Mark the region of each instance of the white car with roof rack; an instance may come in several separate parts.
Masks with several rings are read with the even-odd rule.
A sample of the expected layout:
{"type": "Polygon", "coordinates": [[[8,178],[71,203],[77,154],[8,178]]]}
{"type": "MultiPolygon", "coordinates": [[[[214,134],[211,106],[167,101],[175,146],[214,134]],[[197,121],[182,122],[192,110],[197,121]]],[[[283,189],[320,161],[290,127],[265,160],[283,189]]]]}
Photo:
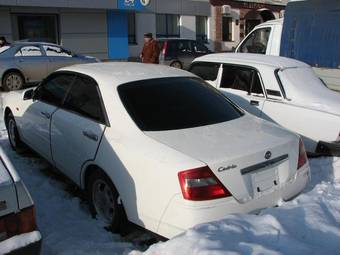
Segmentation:
{"type": "Polygon", "coordinates": [[[25,185],[1,147],[0,148],[0,254],[7,254],[11,255],[20,254],[40,254],[41,240],[42,240],[41,235],[36,225],[34,205],[33,201],[25,185]]]}
{"type": "Polygon", "coordinates": [[[309,167],[304,148],[299,136],[277,126],[246,113],[201,79],[186,71],[159,65],[147,65],[135,63],[104,63],[80,65],[64,68],[55,72],[42,82],[39,87],[20,93],[10,93],[4,103],[5,115],[10,141],[15,150],[24,143],[36,151],[87,192],[94,213],[114,230],[123,228],[125,217],[132,222],[165,237],[170,238],[197,224],[220,219],[231,213],[245,213],[277,205],[280,201],[289,199],[300,193],[309,181],[309,167]]]}
{"type": "Polygon", "coordinates": [[[307,151],[312,154],[340,156],[340,94],[327,88],[315,74],[310,66],[300,61],[282,57],[265,55],[241,53],[222,53],[208,55],[195,59],[190,67],[190,71],[207,81],[244,109],[258,117],[271,121],[301,135],[307,151]]]}

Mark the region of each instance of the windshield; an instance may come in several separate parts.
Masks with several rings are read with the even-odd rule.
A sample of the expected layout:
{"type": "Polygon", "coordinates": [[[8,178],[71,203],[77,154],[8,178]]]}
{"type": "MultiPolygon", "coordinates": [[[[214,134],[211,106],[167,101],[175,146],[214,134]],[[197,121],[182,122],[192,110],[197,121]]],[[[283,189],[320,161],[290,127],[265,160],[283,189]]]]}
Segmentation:
{"type": "Polygon", "coordinates": [[[228,121],[238,118],[244,114],[234,106],[228,99],[215,89],[200,79],[184,77],[178,78],[165,78],[139,81],[118,86],[118,93],[126,109],[139,128],[144,131],[157,131],[172,130],[196,127],[215,124],[228,121]]]}
{"type": "Polygon", "coordinates": [[[7,46],[0,47],[0,54],[4,53],[6,51],[10,48],[12,47],[5,45],[7,46]]]}

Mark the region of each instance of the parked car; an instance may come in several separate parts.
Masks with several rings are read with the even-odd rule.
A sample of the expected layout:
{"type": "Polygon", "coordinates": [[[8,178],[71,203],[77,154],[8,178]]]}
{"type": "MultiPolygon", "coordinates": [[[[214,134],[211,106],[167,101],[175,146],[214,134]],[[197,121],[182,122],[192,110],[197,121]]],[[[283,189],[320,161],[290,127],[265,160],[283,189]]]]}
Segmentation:
{"type": "Polygon", "coordinates": [[[79,55],[74,53],[58,45],[49,43],[29,42],[18,42],[11,45],[12,46],[0,53],[0,84],[5,91],[22,89],[25,83],[35,83],[40,81],[59,68],[75,64],[96,62],[100,61],[94,57],[79,55]]]}
{"type": "Polygon", "coordinates": [[[287,200],[302,191],[309,179],[309,168],[304,148],[297,135],[266,121],[258,119],[240,109],[216,90],[199,78],[188,72],[159,65],[145,65],[138,63],[104,63],[73,66],[56,71],[41,83],[39,87],[20,93],[13,93],[6,97],[4,114],[12,146],[15,150],[24,143],[36,151],[88,193],[93,211],[115,230],[119,229],[125,214],[129,221],[169,238],[199,223],[220,219],[231,213],[244,213],[275,205],[282,199],[287,200]]]}
{"type": "Polygon", "coordinates": [[[25,185],[6,155],[0,146],[0,254],[40,254],[41,240],[42,240],[41,235],[36,225],[34,205],[33,201],[25,185]]]}
{"type": "Polygon", "coordinates": [[[304,143],[308,152],[326,155],[340,155],[340,93],[329,90],[315,74],[309,65],[292,59],[282,57],[243,53],[241,54],[226,53],[222,54],[213,54],[196,59],[189,70],[201,77],[215,87],[219,89],[232,100],[244,109],[258,117],[271,121],[302,135],[304,143]]]}
{"type": "Polygon", "coordinates": [[[175,39],[159,39],[158,41],[160,45],[161,50],[160,59],[160,64],[166,65],[177,68],[182,69],[187,69],[195,58],[212,52],[202,43],[194,40],[173,38],[175,39]]]}

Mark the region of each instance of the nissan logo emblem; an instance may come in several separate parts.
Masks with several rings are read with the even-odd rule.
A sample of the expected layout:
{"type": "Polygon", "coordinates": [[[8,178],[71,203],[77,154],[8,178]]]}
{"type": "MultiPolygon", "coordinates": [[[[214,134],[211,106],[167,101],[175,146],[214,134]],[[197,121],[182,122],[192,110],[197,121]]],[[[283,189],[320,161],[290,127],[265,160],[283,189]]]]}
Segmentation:
{"type": "Polygon", "coordinates": [[[267,151],[265,154],[265,159],[267,159],[267,160],[271,158],[272,154],[270,151],[267,151]]]}

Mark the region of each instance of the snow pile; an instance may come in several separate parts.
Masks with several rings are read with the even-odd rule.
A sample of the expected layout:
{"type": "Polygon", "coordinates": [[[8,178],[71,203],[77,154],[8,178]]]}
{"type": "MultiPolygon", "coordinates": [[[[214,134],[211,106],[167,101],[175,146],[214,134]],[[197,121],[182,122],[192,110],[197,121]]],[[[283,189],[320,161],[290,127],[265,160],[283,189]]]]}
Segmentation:
{"type": "Polygon", "coordinates": [[[37,242],[41,239],[41,235],[39,231],[34,231],[32,232],[23,234],[15,236],[4,241],[0,242],[0,254],[6,254],[10,252],[14,251],[31,244],[37,242]]]}
{"type": "MultiPolygon", "coordinates": [[[[147,255],[166,255],[174,254],[178,255],[205,254],[209,255],[236,254],[285,254],[289,255],[314,254],[334,255],[339,254],[340,240],[340,184],[332,180],[340,170],[340,159],[325,158],[311,160],[312,181],[307,188],[307,192],[288,202],[283,203],[280,207],[265,209],[258,215],[229,215],[223,220],[206,224],[201,224],[166,242],[153,245],[143,254],[147,255]]],[[[140,252],[134,251],[130,255],[142,254],[140,252]]]]}

